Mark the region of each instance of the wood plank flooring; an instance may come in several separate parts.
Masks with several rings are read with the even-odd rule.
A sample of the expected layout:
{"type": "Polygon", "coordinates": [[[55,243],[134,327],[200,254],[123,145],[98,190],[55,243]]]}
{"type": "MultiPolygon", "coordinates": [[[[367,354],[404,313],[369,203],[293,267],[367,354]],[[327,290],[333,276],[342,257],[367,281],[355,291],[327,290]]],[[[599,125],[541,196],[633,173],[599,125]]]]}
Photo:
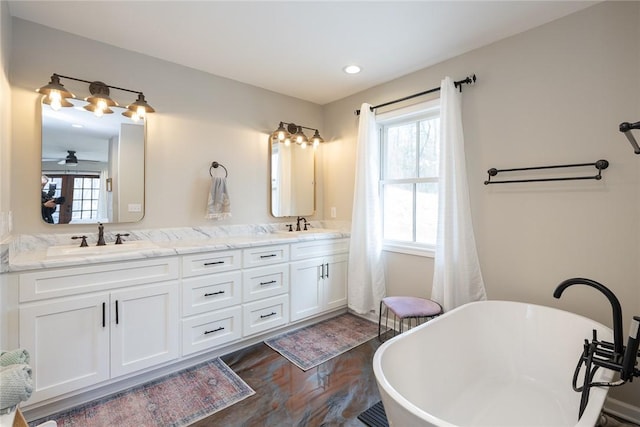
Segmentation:
{"type": "Polygon", "coordinates": [[[242,401],[193,424],[192,427],[218,426],[220,427],[248,426],[340,426],[361,427],[365,425],[356,418],[359,414],[380,400],[372,366],[373,355],[380,344],[376,337],[369,341],[349,351],[305,372],[263,343],[258,344],[223,357],[223,361],[230,367],[251,387],[255,390],[256,394],[242,401]]]}

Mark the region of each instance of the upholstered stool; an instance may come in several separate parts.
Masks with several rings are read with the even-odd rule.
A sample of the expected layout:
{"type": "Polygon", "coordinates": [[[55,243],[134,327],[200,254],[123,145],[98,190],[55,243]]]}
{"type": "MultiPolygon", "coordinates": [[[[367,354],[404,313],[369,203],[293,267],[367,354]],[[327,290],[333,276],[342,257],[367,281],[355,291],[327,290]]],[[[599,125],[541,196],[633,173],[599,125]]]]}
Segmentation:
{"type": "MultiPolygon", "coordinates": [[[[393,296],[383,298],[380,303],[378,331],[378,338],[381,342],[381,323],[383,308],[383,304],[386,308],[385,330],[387,326],[390,310],[394,315],[394,326],[397,318],[400,318],[399,333],[403,333],[403,323],[406,318],[408,321],[408,328],[411,328],[411,319],[415,319],[416,327],[420,319],[427,320],[442,314],[442,307],[436,302],[429,299],[407,296],[393,296]]],[[[395,326],[394,328],[394,336],[396,335],[395,326]]]]}

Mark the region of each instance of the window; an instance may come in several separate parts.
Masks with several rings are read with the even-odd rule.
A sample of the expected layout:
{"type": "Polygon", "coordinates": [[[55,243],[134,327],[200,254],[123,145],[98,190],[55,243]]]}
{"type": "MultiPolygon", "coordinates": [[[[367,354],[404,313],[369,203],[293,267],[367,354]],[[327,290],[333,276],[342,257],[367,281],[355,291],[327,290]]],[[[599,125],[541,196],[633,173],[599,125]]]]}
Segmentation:
{"type": "Polygon", "coordinates": [[[385,249],[424,255],[435,248],[438,213],[438,191],[440,120],[439,101],[433,101],[379,116],[378,122],[381,127],[381,173],[380,188],[381,192],[385,249]]]}
{"type": "Polygon", "coordinates": [[[98,201],[100,189],[100,181],[99,177],[87,176],[78,176],[73,178],[73,195],[72,220],[97,219],[98,217],[98,201]]]}

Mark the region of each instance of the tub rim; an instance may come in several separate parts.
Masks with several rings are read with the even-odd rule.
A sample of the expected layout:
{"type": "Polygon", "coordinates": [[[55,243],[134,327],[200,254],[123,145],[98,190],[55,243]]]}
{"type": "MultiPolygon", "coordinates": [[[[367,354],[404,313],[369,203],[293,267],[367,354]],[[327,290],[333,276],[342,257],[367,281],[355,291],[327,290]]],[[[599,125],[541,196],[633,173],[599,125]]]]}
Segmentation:
{"type": "MultiPolygon", "coordinates": [[[[487,304],[500,305],[504,304],[533,307],[567,313],[593,323],[612,333],[612,329],[599,322],[587,317],[570,311],[543,305],[516,301],[502,300],[482,300],[468,303],[450,310],[435,318],[390,339],[383,343],[376,351],[373,358],[373,369],[378,386],[383,388],[384,392],[400,406],[414,416],[440,427],[456,427],[458,426],[433,415],[421,409],[402,396],[388,381],[382,368],[381,360],[387,348],[397,340],[406,339],[424,328],[431,326],[435,322],[441,322],[454,313],[466,308],[471,305],[487,304]]],[[[589,397],[589,402],[580,419],[576,421],[575,427],[593,427],[593,420],[597,421],[603,407],[608,391],[607,387],[592,387],[589,397]]],[[[606,380],[611,380],[615,372],[603,368],[608,374],[606,380]]]]}

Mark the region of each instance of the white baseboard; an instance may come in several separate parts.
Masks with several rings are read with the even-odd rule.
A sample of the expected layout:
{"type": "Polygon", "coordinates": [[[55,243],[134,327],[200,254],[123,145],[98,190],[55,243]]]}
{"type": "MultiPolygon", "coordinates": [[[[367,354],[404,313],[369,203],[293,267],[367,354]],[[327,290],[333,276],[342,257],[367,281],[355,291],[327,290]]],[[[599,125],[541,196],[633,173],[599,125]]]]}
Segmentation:
{"type": "Polygon", "coordinates": [[[611,398],[607,398],[605,402],[604,409],[605,412],[625,420],[636,424],[640,424],[640,408],[621,401],[616,399],[611,398]]]}

